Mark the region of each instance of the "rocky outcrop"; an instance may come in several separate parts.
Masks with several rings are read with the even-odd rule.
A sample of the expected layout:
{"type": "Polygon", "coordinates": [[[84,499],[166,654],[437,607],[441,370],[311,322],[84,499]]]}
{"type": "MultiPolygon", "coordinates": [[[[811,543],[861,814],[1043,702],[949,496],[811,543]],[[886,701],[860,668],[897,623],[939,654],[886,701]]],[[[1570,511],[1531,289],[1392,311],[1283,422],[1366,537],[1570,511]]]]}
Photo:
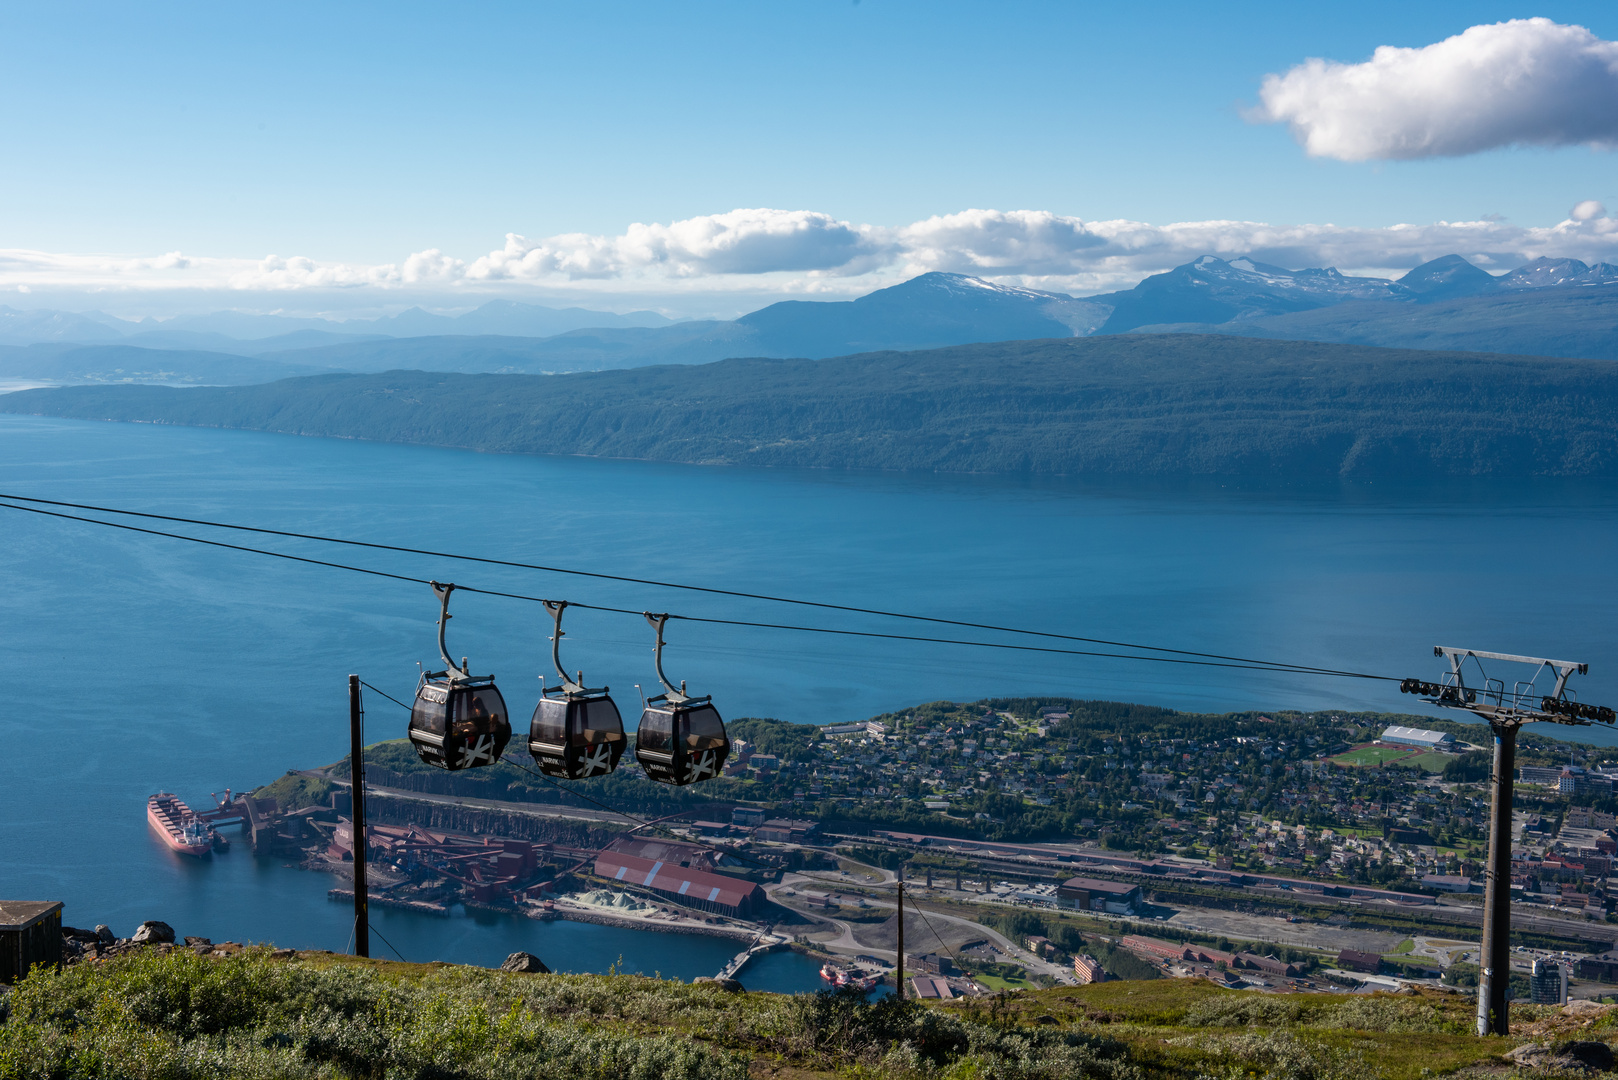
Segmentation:
{"type": "Polygon", "coordinates": [[[550,969],[537,957],[530,953],[520,951],[510,954],[500,966],[500,970],[509,972],[550,974],[550,969]]]}
{"type": "Polygon", "coordinates": [[[152,920],[143,923],[131,936],[130,940],[137,944],[172,944],[175,940],[175,932],[171,926],[164,922],[152,920]]]}
{"type": "Polygon", "coordinates": [[[1506,1054],[1507,1059],[1522,1068],[1568,1071],[1610,1071],[1615,1061],[1613,1051],[1606,1043],[1590,1040],[1571,1040],[1547,1044],[1530,1043],[1506,1054]]]}

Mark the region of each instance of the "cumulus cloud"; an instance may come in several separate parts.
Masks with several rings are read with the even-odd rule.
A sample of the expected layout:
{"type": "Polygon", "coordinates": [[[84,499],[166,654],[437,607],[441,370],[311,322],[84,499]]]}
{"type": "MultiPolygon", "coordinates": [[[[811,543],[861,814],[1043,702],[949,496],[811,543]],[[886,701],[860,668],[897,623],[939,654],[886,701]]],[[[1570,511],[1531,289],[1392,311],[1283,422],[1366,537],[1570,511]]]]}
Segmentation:
{"type": "Polygon", "coordinates": [[[1379,47],[1368,61],[1353,65],[1312,58],[1286,72],[1264,78],[1254,120],[1285,123],[1310,155],[1350,161],[1399,160],[1464,155],[1510,145],[1589,145],[1609,147],[1618,142],[1618,43],[1601,39],[1585,28],[1536,17],[1474,27],[1438,43],[1419,48],[1379,47]]]}
{"type": "Polygon", "coordinates": [[[1397,225],[1375,228],[1214,220],[1157,224],[1126,220],[1093,221],[1046,211],[971,209],[897,226],[849,223],[819,212],[749,209],[661,224],[636,224],[615,235],[573,233],[532,240],[510,233],[501,247],[469,261],[429,248],[390,264],[353,264],[277,255],[256,259],[198,257],[175,252],[151,258],[0,250],[0,288],[231,291],[239,293],[346,293],[357,296],[567,296],[611,303],[610,296],[714,297],[814,294],[832,298],[854,296],[931,270],[966,273],[1003,283],[1082,295],[1130,287],[1144,277],[1205,255],[1248,256],[1293,268],[1334,266],[1347,273],[1394,275],[1429,259],[1456,252],[1491,272],[1506,271],[1541,255],[1618,263],[1618,221],[1589,199],[1555,225],[1527,227],[1496,219],[1397,225]]]}
{"type": "Polygon", "coordinates": [[[475,261],[467,270],[472,280],[533,279],[555,274],[575,278],[603,278],[654,269],[675,277],[814,271],[846,271],[881,254],[882,244],[873,228],[853,225],[819,212],[766,209],[738,209],[726,213],[685,219],[668,225],[635,223],[617,238],[573,233],[536,241],[508,233],[504,247],[475,261]]]}
{"type": "Polygon", "coordinates": [[[1107,245],[1107,239],[1089,230],[1081,219],[1039,211],[973,210],[933,217],[895,231],[898,245],[913,263],[935,269],[979,274],[1009,272],[1021,274],[1049,272],[1060,273],[1071,268],[1077,254],[1107,245]]]}

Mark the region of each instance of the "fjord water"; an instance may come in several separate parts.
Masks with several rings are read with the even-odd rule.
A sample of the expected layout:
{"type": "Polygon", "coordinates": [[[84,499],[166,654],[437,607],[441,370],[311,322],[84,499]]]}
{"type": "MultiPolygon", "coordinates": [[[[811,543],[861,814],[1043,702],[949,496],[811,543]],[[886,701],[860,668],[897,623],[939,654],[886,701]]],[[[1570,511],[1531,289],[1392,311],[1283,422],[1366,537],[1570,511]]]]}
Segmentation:
{"type": "MultiPolygon", "coordinates": [[[[1434,643],[1589,661],[1584,700],[1618,700],[1614,491],[1572,482],[1318,487],[854,474],[509,456],[239,432],[0,416],[0,491],[734,589],[1389,675],[1435,677],[1434,643]]],[[[8,573],[0,597],[10,701],[0,721],[0,897],[66,900],[69,924],[107,923],[125,935],[142,919],[163,918],[183,934],[345,949],[349,911],[325,898],[331,880],[237,850],[200,862],[172,855],[146,829],[144,799],[161,787],[203,804],[211,791],[256,787],[291,769],[331,762],[347,752],[345,678],[350,671],[407,700],[420,662],[434,663],[435,602],[427,587],[7,510],[0,517],[8,573]]],[[[852,720],[927,700],[1052,693],[1202,710],[1312,708],[1413,711],[1390,683],[676,622],[669,624],[668,673],[715,697],[726,717],[767,716],[812,723],[852,720]]],[[[378,931],[404,957],[492,964],[520,947],[565,970],[653,970],[684,978],[713,973],[736,947],[727,941],[490,916],[427,917],[377,910],[378,931]]],[[[584,578],[181,527],[212,539],[527,595],[678,614],[1040,644],[1027,639],[584,578]]],[[[516,719],[526,719],[548,667],[548,625],[538,604],[458,592],[448,636],[452,653],[499,677],[516,719]]],[[[570,609],[562,661],[630,703],[652,676],[650,631],[639,617],[570,609]]],[[[370,738],[402,735],[404,712],[373,694],[368,699],[370,738]]],[[[782,990],[814,986],[811,968],[782,959],[757,974],[782,990]]],[[[1612,745],[1611,731],[1554,731],[1612,745]]]]}

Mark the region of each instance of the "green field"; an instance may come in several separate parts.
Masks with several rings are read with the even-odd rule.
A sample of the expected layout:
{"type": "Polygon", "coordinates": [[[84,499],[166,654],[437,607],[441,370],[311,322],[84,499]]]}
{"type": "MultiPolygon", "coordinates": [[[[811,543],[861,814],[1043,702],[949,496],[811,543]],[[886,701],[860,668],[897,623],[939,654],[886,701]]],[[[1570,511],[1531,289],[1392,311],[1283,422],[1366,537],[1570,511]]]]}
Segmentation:
{"type": "Polygon", "coordinates": [[[1414,756],[1412,750],[1377,746],[1364,746],[1350,751],[1331,759],[1331,763],[1355,767],[1373,767],[1414,756]]]}
{"type": "Polygon", "coordinates": [[[1417,753],[1417,755],[1402,762],[1401,764],[1418,768],[1427,773],[1441,773],[1445,767],[1455,756],[1434,752],[1417,753]]]}

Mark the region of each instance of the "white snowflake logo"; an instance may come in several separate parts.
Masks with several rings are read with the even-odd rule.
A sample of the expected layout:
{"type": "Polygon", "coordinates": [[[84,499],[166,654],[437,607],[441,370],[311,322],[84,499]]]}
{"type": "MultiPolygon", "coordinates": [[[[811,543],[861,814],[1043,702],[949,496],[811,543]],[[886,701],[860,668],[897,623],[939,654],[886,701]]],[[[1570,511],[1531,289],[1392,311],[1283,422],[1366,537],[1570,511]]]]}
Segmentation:
{"type": "Polygon", "coordinates": [[[484,764],[491,765],[495,762],[494,753],[495,749],[493,738],[487,735],[478,736],[478,740],[463,751],[461,763],[462,767],[472,767],[484,764]]]}
{"type": "Polygon", "coordinates": [[[583,770],[582,775],[586,777],[591,776],[599,772],[606,773],[611,771],[610,747],[606,744],[599,744],[582,760],[583,770]]]}
{"type": "Polygon", "coordinates": [[[717,776],[717,766],[715,750],[706,750],[692,763],[688,775],[687,783],[692,783],[717,776]]]}

